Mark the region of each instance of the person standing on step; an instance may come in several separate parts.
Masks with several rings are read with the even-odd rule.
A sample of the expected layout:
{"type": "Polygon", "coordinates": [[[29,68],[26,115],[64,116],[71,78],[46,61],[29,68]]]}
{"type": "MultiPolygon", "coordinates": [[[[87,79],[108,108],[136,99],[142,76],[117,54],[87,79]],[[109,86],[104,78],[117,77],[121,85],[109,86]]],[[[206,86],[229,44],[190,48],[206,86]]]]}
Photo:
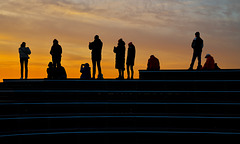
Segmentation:
{"type": "Polygon", "coordinates": [[[198,65],[197,70],[200,70],[202,66],[201,65],[201,57],[202,51],[204,44],[203,46],[203,41],[200,36],[200,34],[201,33],[197,32],[195,33],[195,37],[193,41],[191,47],[192,45],[193,51],[192,62],[191,62],[189,70],[193,70],[193,67],[196,59],[198,56],[198,65]]]}
{"type": "Polygon", "coordinates": [[[26,43],[24,42],[23,41],[19,49],[20,62],[21,66],[21,79],[23,79],[23,68],[25,64],[25,79],[29,78],[28,77],[28,62],[29,56],[31,53],[30,49],[28,48],[30,47],[26,47],[26,43]]]}
{"type": "Polygon", "coordinates": [[[101,57],[103,44],[98,35],[95,35],[94,40],[93,42],[89,42],[89,49],[92,50],[91,57],[92,55],[91,59],[92,57],[93,72],[92,79],[95,79],[96,69],[96,64],[98,68],[98,79],[103,79],[103,76],[101,70],[101,57]]]}
{"type": "Polygon", "coordinates": [[[53,67],[56,68],[57,67],[61,67],[62,48],[58,43],[58,40],[54,39],[53,42],[53,46],[51,48],[50,53],[52,56],[53,67]]]}
{"type": "Polygon", "coordinates": [[[113,50],[116,55],[115,68],[118,69],[119,73],[119,77],[115,79],[124,79],[125,62],[125,42],[121,39],[119,39],[118,42],[118,46],[113,48],[115,49],[113,50]]]}
{"type": "Polygon", "coordinates": [[[127,69],[128,79],[130,79],[130,67],[131,69],[131,79],[133,79],[134,71],[133,69],[135,57],[136,52],[135,47],[131,41],[128,45],[129,46],[128,51],[127,60],[126,65],[127,63],[127,69]]]}

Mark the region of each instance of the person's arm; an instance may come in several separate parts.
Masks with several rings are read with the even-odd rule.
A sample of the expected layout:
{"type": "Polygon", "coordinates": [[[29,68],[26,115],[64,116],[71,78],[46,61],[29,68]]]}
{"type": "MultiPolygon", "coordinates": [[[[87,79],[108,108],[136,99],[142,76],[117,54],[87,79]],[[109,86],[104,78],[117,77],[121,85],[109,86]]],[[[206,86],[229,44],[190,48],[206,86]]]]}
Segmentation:
{"type": "Polygon", "coordinates": [[[60,54],[62,54],[62,48],[59,44],[60,50],[60,54]]]}
{"type": "Polygon", "coordinates": [[[191,46],[194,50],[196,44],[196,40],[193,40],[191,46]]]}
{"type": "Polygon", "coordinates": [[[27,54],[29,54],[30,56],[31,52],[31,51],[29,47],[27,47],[27,54]]]}

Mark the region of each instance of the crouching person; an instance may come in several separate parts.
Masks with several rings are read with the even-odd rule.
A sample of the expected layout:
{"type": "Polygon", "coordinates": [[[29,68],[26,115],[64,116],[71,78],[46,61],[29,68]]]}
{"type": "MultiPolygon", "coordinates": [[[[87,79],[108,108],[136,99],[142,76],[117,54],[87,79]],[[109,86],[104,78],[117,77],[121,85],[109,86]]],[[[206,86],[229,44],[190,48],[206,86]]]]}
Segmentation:
{"type": "Polygon", "coordinates": [[[88,63],[84,64],[82,64],[81,67],[80,72],[82,73],[80,79],[87,80],[91,79],[91,68],[90,68],[88,63]]]}

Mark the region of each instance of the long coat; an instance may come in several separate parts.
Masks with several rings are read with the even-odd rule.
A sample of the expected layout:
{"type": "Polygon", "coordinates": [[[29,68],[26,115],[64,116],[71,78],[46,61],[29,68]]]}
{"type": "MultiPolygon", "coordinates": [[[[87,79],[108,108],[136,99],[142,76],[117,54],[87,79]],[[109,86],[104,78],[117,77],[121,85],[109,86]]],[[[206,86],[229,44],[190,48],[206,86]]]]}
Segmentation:
{"type": "Polygon", "coordinates": [[[135,56],[136,50],[135,52],[135,47],[132,43],[131,45],[129,45],[128,51],[127,60],[126,64],[129,65],[135,66],[134,65],[135,56]]]}
{"type": "Polygon", "coordinates": [[[119,40],[118,45],[117,47],[114,47],[114,53],[116,53],[115,66],[116,69],[123,69],[124,71],[125,67],[125,42],[123,40],[119,40]]]}

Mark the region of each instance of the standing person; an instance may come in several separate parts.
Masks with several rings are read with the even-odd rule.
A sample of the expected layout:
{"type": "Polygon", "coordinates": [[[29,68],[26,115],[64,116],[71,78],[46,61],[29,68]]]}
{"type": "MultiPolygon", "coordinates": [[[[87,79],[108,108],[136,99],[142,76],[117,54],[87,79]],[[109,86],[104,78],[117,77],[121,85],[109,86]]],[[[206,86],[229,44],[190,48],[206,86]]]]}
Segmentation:
{"type": "Polygon", "coordinates": [[[61,66],[61,61],[62,47],[58,44],[58,40],[54,39],[53,42],[53,47],[52,45],[50,53],[52,56],[53,67],[56,68],[56,66],[59,67],[61,66]]]}
{"type": "Polygon", "coordinates": [[[23,41],[19,49],[20,62],[21,66],[21,79],[23,79],[23,66],[25,63],[25,79],[27,79],[28,75],[28,62],[29,56],[27,56],[31,54],[30,48],[29,50],[29,47],[26,47],[26,43],[24,42],[23,41]]]}
{"type": "Polygon", "coordinates": [[[114,53],[116,53],[116,55],[115,68],[118,69],[119,73],[119,77],[116,79],[124,79],[124,75],[125,65],[124,67],[125,59],[125,42],[121,39],[119,39],[118,42],[118,46],[116,47],[114,47],[114,53]]]}
{"type": "Polygon", "coordinates": [[[101,57],[103,56],[101,56],[103,44],[101,40],[100,40],[98,35],[95,35],[94,40],[93,42],[89,42],[89,49],[92,50],[92,57],[93,71],[93,75],[92,79],[95,79],[96,69],[96,65],[97,63],[98,71],[98,79],[103,79],[103,76],[101,70],[101,57]]]}
{"type": "Polygon", "coordinates": [[[131,79],[133,79],[134,71],[133,69],[135,57],[136,52],[135,47],[132,43],[131,41],[128,45],[129,46],[128,51],[127,60],[126,65],[127,63],[127,69],[128,79],[130,79],[130,70],[129,70],[131,67],[131,79]]]}
{"type": "Polygon", "coordinates": [[[201,33],[197,32],[195,33],[195,37],[192,43],[193,53],[192,62],[191,62],[189,70],[193,70],[194,63],[197,57],[198,57],[198,65],[197,70],[200,70],[202,66],[201,65],[201,57],[203,46],[203,41],[200,36],[200,34],[201,33]]]}

